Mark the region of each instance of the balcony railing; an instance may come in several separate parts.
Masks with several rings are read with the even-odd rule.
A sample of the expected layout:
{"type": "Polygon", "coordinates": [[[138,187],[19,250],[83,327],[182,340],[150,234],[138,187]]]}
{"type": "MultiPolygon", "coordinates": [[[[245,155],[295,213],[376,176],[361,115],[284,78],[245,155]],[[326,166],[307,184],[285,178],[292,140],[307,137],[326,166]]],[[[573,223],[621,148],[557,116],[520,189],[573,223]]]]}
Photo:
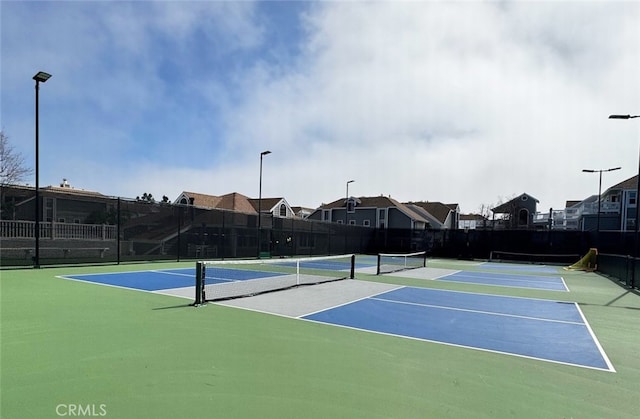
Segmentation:
{"type": "MultiPolygon", "coordinates": [[[[601,213],[620,213],[620,202],[601,202],[600,209],[601,213]]],[[[590,203],[584,205],[582,212],[582,214],[598,214],[598,202],[590,203]]]]}
{"type": "MultiPolygon", "coordinates": [[[[116,240],[117,236],[117,227],[113,225],[80,224],[70,223],[44,222],[39,222],[40,238],[47,239],[67,239],[90,240],[116,240]]],[[[21,239],[31,239],[35,238],[35,222],[29,221],[0,220],[0,237],[4,239],[12,238],[21,239]]]]}

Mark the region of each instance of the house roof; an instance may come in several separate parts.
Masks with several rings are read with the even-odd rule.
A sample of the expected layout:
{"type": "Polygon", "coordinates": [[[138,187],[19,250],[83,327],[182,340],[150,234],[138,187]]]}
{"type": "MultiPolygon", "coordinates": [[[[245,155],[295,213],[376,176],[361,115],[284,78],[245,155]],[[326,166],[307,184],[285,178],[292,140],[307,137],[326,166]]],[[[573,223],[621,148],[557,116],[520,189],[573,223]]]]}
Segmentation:
{"type": "Polygon", "coordinates": [[[278,198],[270,198],[254,199],[256,198],[249,199],[249,201],[256,212],[258,211],[258,207],[260,206],[262,211],[274,208],[277,204],[281,202],[284,198],[280,197],[278,198]]]}
{"type": "Polygon", "coordinates": [[[524,197],[534,200],[537,204],[540,201],[528,194],[523,193],[508,201],[496,207],[491,209],[491,211],[497,214],[511,213],[512,209],[512,204],[520,200],[524,197]]]}
{"type": "MultiPolygon", "coordinates": [[[[368,197],[363,197],[355,198],[358,202],[358,207],[385,208],[394,207],[404,213],[410,218],[415,221],[428,222],[428,220],[405,204],[403,204],[390,197],[380,195],[382,196],[368,197]]],[[[341,208],[346,206],[346,198],[341,198],[328,204],[322,205],[319,209],[326,209],[341,208]]]]}
{"type": "Polygon", "coordinates": [[[487,218],[480,214],[460,214],[459,216],[459,220],[484,220],[487,218]]]}
{"type": "Polygon", "coordinates": [[[64,194],[77,196],[81,196],[95,198],[108,198],[107,196],[102,194],[98,192],[75,188],[70,186],[47,186],[40,189],[44,192],[53,192],[57,194],[64,194]]]}
{"type": "Polygon", "coordinates": [[[175,203],[177,203],[184,197],[188,199],[193,199],[193,205],[198,207],[211,208],[216,208],[217,204],[221,199],[220,197],[192,192],[185,191],[180,194],[180,196],[176,199],[175,203]]]}
{"type": "Polygon", "coordinates": [[[181,193],[176,202],[180,201],[181,197],[192,198],[193,200],[193,205],[199,207],[215,209],[223,209],[246,213],[255,213],[256,211],[250,202],[249,198],[239,193],[235,192],[220,196],[209,195],[185,191],[181,193]]]}
{"type": "MultiPolygon", "coordinates": [[[[393,198],[381,195],[382,196],[368,197],[357,197],[359,198],[350,197],[350,199],[356,199],[358,203],[358,206],[365,207],[374,207],[379,208],[394,207],[404,205],[393,199],[393,198]]],[[[319,208],[324,209],[340,208],[346,206],[346,198],[341,198],[328,204],[324,204],[319,208]]]]}
{"type": "Polygon", "coordinates": [[[570,208],[584,201],[572,200],[567,200],[565,204],[565,208],[570,208]]]}
{"type": "Polygon", "coordinates": [[[638,175],[636,175],[619,183],[607,189],[607,192],[611,190],[618,189],[623,189],[621,190],[630,189],[637,189],[638,175]]]}
{"type": "Polygon", "coordinates": [[[419,207],[425,210],[432,216],[437,219],[441,223],[445,223],[447,218],[452,211],[456,211],[458,204],[444,204],[440,202],[412,202],[408,205],[414,205],[419,207]]]}
{"type": "Polygon", "coordinates": [[[216,207],[216,208],[221,209],[231,210],[239,212],[248,213],[255,213],[256,211],[253,206],[250,202],[249,198],[237,192],[233,192],[220,197],[221,199],[216,207]]]}

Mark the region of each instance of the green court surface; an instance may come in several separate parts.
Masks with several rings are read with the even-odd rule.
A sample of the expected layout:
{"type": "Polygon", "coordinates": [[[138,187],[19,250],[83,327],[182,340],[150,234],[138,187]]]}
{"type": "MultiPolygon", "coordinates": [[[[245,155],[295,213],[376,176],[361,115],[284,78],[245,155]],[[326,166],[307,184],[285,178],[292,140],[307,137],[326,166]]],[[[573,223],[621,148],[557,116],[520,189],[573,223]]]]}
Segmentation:
{"type": "MultiPolygon", "coordinates": [[[[0,418],[7,419],[95,416],[117,418],[429,418],[636,418],[640,409],[640,296],[595,273],[560,271],[570,292],[522,289],[357,273],[357,279],[433,288],[578,302],[581,310],[614,367],[615,373],[343,328],[213,304],[194,308],[188,299],[62,279],[58,275],[191,267],[194,263],[159,263],[134,265],[0,270],[1,334],[0,418]]],[[[485,266],[470,262],[429,260],[429,267],[457,270],[484,271],[485,266]]]]}

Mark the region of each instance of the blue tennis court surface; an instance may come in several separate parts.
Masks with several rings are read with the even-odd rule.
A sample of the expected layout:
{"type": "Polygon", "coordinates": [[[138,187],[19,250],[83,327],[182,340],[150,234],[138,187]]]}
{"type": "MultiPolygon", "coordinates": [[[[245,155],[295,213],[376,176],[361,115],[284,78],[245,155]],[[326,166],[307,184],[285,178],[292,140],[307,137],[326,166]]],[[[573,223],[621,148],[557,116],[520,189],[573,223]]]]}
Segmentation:
{"type": "MultiPolygon", "coordinates": [[[[183,268],[179,269],[171,269],[101,274],[71,275],[64,276],[64,278],[145,291],[156,291],[195,286],[195,268],[183,268]]],[[[210,285],[215,284],[280,276],[284,273],[256,270],[226,268],[219,266],[209,266],[206,270],[206,283],[210,285]]],[[[300,264],[300,268],[339,271],[347,271],[350,267],[350,263],[346,261],[332,260],[319,260],[315,261],[307,261],[300,264]]],[[[290,262],[279,262],[278,265],[296,268],[296,261],[290,262]]],[[[356,268],[373,266],[369,263],[356,263],[356,268]]]]}
{"type": "Polygon", "coordinates": [[[558,271],[557,267],[542,265],[533,265],[529,264],[525,265],[523,264],[503,263],[487,262],[482,264],[482,267],[491,269],[500,270],[521,271],[525,272],[540,273],[557,273],[558,271]]]}
{"type": "MultiPolygon", "coordinates": [[[[189,287],[195,287],[195,268],[187,268],[183,269],[175,269],[129,272],[101,274],[73,275],[65,276],[65,278],[121,287],[147,291],[155,291],[178,288],[189,287]]],[[[277,276],[281,276],[281,273],[247,270],[216,268],[214,269],[209,269],[206,274],[206,283],[213,284],[235,281],[239,281],[277,276]]]]}
{"type": "Polygon", "coordinates": [[[538,289],[545,290],[568,291],[566,284],[561,276],[523,275],[525,274],[506,274],[494,272],[490,273],[478,272],[459,271],[450,275],[439,277],[438,280],[443,281],[467,283],[511,287],[538,289]]]}
{"type": "Polygon", "coordinates": [[[302,317],[309,320],[363,330],[483,350],[608,371],[615,371],[579,309],[576,303],[500,296],[408,287],[404,287],[302,317]]]}

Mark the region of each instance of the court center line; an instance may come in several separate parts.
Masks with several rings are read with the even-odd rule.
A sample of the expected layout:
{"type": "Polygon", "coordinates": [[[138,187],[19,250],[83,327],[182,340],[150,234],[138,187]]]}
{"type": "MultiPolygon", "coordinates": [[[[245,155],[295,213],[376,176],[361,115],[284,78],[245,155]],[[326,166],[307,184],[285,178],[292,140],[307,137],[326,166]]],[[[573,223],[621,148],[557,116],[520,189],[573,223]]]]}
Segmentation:
{"type": "Polygon", "coordinates": [[[507,317],[517,318],[541,321],[556,323],[560,323],[578,325],[584,325],[584,323],[561,320],[548,319],[528,316],[516,315],[506,313],[488,312],[489,311],[476,310],[436,305],[408,302],[394,300],[377,297],[371,297],[371,299],[381,301],[399,304],[404,304],[408,305],[442,309],[449,310],[484,314],[507,317]]]}
{"type": "MultiPolygon", "coordinates": [[[[179,273],[175,272],[171,272],[163,270],[150,270],[147,272],[152,272],[156,273],[169,275],[180,276],[190,277],[194,278],[194,284],[195,282],[195,274],[179,273]]],[[[189,269],[191,268],[186,268],[189,269]]]]}

